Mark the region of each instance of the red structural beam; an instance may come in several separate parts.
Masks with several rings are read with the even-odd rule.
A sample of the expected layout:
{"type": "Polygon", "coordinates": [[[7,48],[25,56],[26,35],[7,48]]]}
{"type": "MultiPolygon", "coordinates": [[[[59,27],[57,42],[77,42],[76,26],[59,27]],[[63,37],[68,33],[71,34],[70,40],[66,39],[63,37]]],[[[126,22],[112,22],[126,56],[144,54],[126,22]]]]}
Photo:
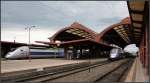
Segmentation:
{"type": "Polygon", "coordinates": [[[102,47],[106,49],[106,48],[110,49],[113,48],[113,47],[106,44],[105,44],[98,42],[95,41],[90,39],[82,39],[78,40],[75,40],[62,42],[58,43],[48,42],[40,41],[36,41],[37,43],[41,43],[50,45],[54,45],[59,46],[57,45],[62,46],[66,46],[73,45],[77,46],[78,45],[82,46],[83,45],[87,47],[90,45],[94,45],[102,47]]]}
{"type": "Polygon", "coordinates": [[[62,46],[69,45],[86,45],[88,48],[89,45],[93,45],[101,47],[110,49],[113,48],[113,47],[106,44],[104,44],[99,42],[93,41],[95,40],[85,39],[82,39],[78,40],[68,41],[60,43],[60,47],[62,44],[62,46]]]}
{"type": "Polygon", "coordinates": [[[40,41],[35,41],[36,43],[40,43],[50,45],[57,45],[57,43],[52,42],[40,41]]]}

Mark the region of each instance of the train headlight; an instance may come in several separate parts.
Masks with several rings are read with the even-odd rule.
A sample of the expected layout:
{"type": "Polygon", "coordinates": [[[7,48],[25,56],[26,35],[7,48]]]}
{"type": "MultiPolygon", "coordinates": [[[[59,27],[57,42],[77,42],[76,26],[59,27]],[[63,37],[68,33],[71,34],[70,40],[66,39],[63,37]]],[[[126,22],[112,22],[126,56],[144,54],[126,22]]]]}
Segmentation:
{"type": "Polygon", "coordinates": [[[116,54],[111,54],[110,58],[115,58],[116,56],[116,54]]]}
{"type": "Polygon", "coordinates": [[[6,58],[10,58],[10,54],[9,53],[4,57],[6,58]]]}

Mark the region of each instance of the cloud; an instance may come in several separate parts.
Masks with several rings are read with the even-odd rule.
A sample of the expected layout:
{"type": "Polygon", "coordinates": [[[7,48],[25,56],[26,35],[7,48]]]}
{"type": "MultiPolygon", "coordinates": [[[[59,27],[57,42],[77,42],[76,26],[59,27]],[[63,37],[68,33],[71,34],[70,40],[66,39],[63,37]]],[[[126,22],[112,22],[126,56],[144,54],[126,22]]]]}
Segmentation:
{"type": "Polygon", "coordinates": [[[107,1],[108,2],[104,1],[77,1],[69,2],[64,1],[60,2],[56,2],[55,1],[55,5],[51,5],[54,4],[53,2],[40,2],[46,5],[48,7],[52,8],[56,10],[60,9],[61,13],[63,13],[63,15],[68,17],[69,19],[73,21],[74,20],[79,22],[96,31],[96,32],[100,32],[105,28],[114,23],[118,22],[124,18],[128,16],[129,16],[126,2],[124,1],[119,1],[121,2],[115,1],[109,1],[111,2],[107,1]]]}
{"type": "MultiPolygon", "coordinates": [[[[15,40],[17,42],[28,43],[29,37],[28,38],[29,34],[28,36],[28,30],[25,30],[25,28],[19,28],[21,27],[25,27],[20,25],[15,24],[17,25],[11,24],[9,25],[8,23],[6,27],[5,25],[6,28],[2,28],[1,31],[1,39],[4,41],[13,41],[15,40]],[[13,26],[17,26],[15,28],[13,27],[9,29],[7,29],[13,25],[13,26]]],[[[39,41],[37,40],[42,41],[50,41],[47,39],[55,33],[54,29],[53,31],[49,26],[49,28],[45,27],[40,28],[42,27],[34,27],[36,28],[32,28],[31,31],[30,37],[31,39],[31,43],[36,43],[33,41],[39,41]]]]}
{"type": "Polygon", "coordinates": [[[138,46],[137,48],[135,44],[131,44],[129,45],[128,45],[123,49],[127,52],[131,53],[135,53],[139,50],[138,46]]]}
{"type": "MultiPolygon", "coordinates": [[[[9,34],[6,29],[10,29],[8,31],[12,29],[14,30],[12,31],[24,29],[24,27],[34,25],[38,26],[40,29],[41,30],[49,30],[45,33],[54,33],[63,28],[70,25],[71,24],[75,21],[76,21],[86,26],[99,33],[107,27],[113,24],[118,22],[129,15],[128,12],[126,1],[20,1],[2,1],[1,4],[1,21],[2,25],[1,25],[3,30],[1,31],[5,30],[5,34],[3,31],[2,38],[3,38],[7,39],[6,35],[8,35],[9,34]]],[[[45,38],[50,35],[44,34],[46,35],[42,34],[44,35],[41,37],[45,38]]],[[[16,35],[23,32],[20,32],[12,34],[16,35]]],[[[37,35],[36,33],[32,35],[37,35]]],[[[34,37],[37,39],[38,39],[38,37],[34,37]]],[[[11,37],[12,39],[12,35],[10,35],[11,37]]],[[[43,40],[41,39],[39,38],[39,40],[43,40]]]]}

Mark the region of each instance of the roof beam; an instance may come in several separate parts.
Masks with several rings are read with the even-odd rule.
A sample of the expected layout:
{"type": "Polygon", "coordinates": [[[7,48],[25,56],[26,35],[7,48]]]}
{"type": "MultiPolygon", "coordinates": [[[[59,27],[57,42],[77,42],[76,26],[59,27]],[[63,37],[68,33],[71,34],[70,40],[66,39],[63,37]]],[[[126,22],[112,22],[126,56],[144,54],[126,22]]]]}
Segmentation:
{"type": "Polygon", "coordinates": [[[142,24],[142,21],[140,21],[132,20],[133,24],[134,23],[142,24]]]}
{"type": "Polygon", "coordinates": [[[143,21],[143,15],[139,14],[132,13],[132,10],[131,12],[131,18],[136,21],[143,21]]]}
{"type": "Polygon", "coordinates": [[[139,14],[144,14],[144,12],[143,11],[135,10],[131,10],[132,13],[139,14]]]}
{"type": "Polygon", "coordinates": [[[144,1],[131,1],[129,2],[128,3],[128,4],[129,7],[127,7],[133,10],[137,10],[142,11],[144,10],[144,1]]]}
{"type": "Polygon", "coordinates": [[[136,27],[142,27],[142,24],[140,23],[134,23],[133,21],[133,26],[136,27]]]}

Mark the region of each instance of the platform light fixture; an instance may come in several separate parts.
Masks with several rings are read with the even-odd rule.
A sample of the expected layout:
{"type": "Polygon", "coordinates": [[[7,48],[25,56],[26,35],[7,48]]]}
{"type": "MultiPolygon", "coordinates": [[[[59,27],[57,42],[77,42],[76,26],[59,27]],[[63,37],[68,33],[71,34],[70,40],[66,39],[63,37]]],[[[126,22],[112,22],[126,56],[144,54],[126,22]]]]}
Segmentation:
{"type": "Polygon", "coordinates": [[[14,41],[14,45],[16,41],[15,42],[16,37],[17,36],[13,37],[14,41]]]}
{"type": "Polygon", "coordinates": [[[59,47],[61,42],[57,42],[57,44],[58,54],[59,56],[59,47]]]}
{"type": "Polygon", "coordinates": [[[35,28],[37,26],[28,26],[30,27],[26,27],[25,30],[28,30],[28,39],[29,37],[28,41],[29,53],[28,52],[29,63],[31,61],[30,50],[30,32],[31,28],[35,28]]]}

